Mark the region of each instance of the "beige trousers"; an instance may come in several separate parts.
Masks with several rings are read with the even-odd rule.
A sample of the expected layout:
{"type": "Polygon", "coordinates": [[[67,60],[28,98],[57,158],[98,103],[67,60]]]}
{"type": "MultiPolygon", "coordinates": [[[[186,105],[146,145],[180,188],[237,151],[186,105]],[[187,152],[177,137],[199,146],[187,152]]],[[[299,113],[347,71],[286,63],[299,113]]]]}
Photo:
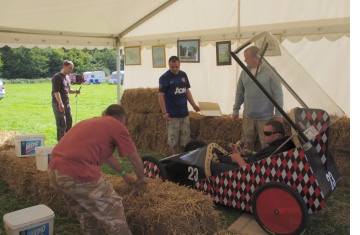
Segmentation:
{"type": "Polygon", "coordinates": [[[259,151],[260,149],[254,149],[255,147],[255,143],[257,135],[258,137],[261,145],[261,149],[267,147],[264,139],[263,132],[265,125],[269,120],[263,120],[259,121],[257,120],[253,120],[244,116],[243,115],[242,124],[243,134],[245,147],[251,151],[256,150],[254,151],[259,151]]]}

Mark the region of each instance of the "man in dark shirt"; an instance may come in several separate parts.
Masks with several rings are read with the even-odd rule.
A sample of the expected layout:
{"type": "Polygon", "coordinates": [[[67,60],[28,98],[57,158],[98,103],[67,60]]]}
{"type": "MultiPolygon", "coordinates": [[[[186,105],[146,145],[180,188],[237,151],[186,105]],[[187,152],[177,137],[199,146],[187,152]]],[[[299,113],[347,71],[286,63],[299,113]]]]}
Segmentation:
{"type": "Polygon", "coordinates": [[[211,164],[211,171],[214,176],[221,173],[227,171],[253,163],[262,159],[278,153],[284,152],[289,150],[295,148],[295,146],[292,140],[289,140],[289,136],[285,136],[285,130],[284,125],[280,121],[274,120],[269,120],[265,125],[263,133],[264,134],[263,138],[268,146],[259,151],[255,155],[245,159],[238,153],[234,153],[230,154],[230,157],[224,157],[219,159],[219,163],[213,162],[211,164]]]}
{"type": "Polygon", "coordinates": [[[162,75],[159,79],[159,91],[158,96],[159,102],[162,112],[162,116],[166,121],[168,136],[168,143],[170,146],[172,153],[175,154],[182,152],[183,147],[190,141],[190,128],[189,113],[187,105],[188,100],[196,112],[200,111],[199,106],[194,101],[190,89],[190,84],[186,73],[180,69],[180,59],[176,56],[171,56],[169,59],[169,70],[162,75]]]}
{"type": "Polygon", "coordinates": [[[71,72],[74,67],[73,62],[66,60],[63,63],[61,71],[55,74],[52,79],[52,93],[51,91],[52,99],[52,104],[53,110],[55,117],[57,129],[57,140],[59,141],[72,126],[72,117],[70,103],[69,98],[69,94],[80,94],[80,90],[74,90],[70,88],[70,81],[68,76],[71,72]]]}

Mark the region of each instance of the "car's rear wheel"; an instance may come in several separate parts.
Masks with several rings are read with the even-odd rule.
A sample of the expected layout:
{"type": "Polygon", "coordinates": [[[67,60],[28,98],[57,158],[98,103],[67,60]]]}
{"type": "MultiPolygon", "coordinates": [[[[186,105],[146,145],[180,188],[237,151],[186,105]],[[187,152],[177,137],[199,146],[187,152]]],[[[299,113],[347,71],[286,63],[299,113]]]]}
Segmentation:
{"type": "Polygon", "coordinates": [[[150,177],[148,178],[167,180],[168,178],[165,168],[159,160],[152,156],[143,156],[142,159],[144,166],[144,172],[145,176],[150,177]]]}
{"type": "Polygon", "coordinates": [[[278,182],[270,182],[272,183],[267,183],[259,187],[255,192],[252,201],[252,211],[256,220],[262,229],[270,234],[289,234],[293,235],[298,234],[302,234],[306,228],[308,216],[306,204],[298,192],[288,185],[278,182]]]}

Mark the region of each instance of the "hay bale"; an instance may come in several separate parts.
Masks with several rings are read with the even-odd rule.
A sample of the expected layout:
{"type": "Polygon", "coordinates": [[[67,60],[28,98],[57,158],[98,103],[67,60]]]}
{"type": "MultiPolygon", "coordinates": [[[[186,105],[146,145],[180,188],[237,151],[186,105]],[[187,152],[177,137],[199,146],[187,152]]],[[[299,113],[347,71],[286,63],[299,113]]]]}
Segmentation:
{"type": "Polygon", "coordinates": [[[135,113],[131,113],[126,115],[126,126],[132,136],[133,137],[137,137],[133,135],[135,135],[142,132],[146,130],[147,126],[146,128],[145,122],[146,116],[144,116],[144,114],[135,113]]]}
{"type": "Polygon", "coordinates": [[[331,126],[330,133],[330,138],[329,143],[333,151],[338,150],[349,151],[350,153],[350,118],[344,116],[340,118],[331,126]]]}
{"type": "Polygon", "coordinates": [[[155,149],[157,150],[161,149],[167,152],[169,148],[167,144],[167,139],[166,122],[159,113],[150,113],[145,115],[141,113],[132,113],[127,119],[127,127],[133,140],[135,143],[138,149],[143,150],[155,149]]]}
{"type": "Polygon", "coordinates": [[[10,188],[18,195],[25,197],[27,196],[28,189],[30,186],[32,177],[36,171],[36,167],[34,171],[33,165],[35,162],[33,157],[18,158],[15,153],[15,145],[4,145],[0,147],[0,177],[8,183],[10,188]],[[18,164],[21,158],[22,164],[18,164]],[[23,187],[19,187],[20,184],[23,187]],[[18,174],[21,172],[23,174],[18,174]]]}
{"type": "Polygon", "coordinates": [[[194,140],[199,139],[200,131],[200,127],[202,122],[205,117],[206,116],[204,116],[192,111],[190,111],[189,114],[190,121],[191,135],[191,139],[194,140]]]}
{"type": "Polygon", "coordinates": [[[21,134],[19,132],[15,131],[0,130],[0,146],[5,144],[6,145],[13,145],[14,147],[15,143],[15,138],[14,138],[17,134],[21,134]]]}
{"type": "Polygon", "coordinates": [[[205,142],[210,143],[208,140],[216,141],[214,142],[218,143],[223,142],[231,143],[235,143],[241,139],[242,120],[233,120],[228,116],[223,116],[219,117],[205,117],[200,124],[200,133],[198,138],[205,141],[205,142]]]}
{"type": "Polygon", "coordinates": [[[163,131],[156,133],[156,137],[155,142],[154,149],[158,149],[161,150],[156,153],[164,153],[165,156],[168,156],[172,154],[171,150],[167,143],[167,133],[165,128],[163,131]]]}
{"type": "Polygon", "coordinates": [[[330,132],[329,147],[334,156],[334,159],[337,165],[342,177],[341,184],[342,187],[350,188],[350,117],[343,116],[336,121],[331,127],[330,132]]]}
{"type": "Polygon", "coordinates": [[[161,109],[159,105],[158,98],[158,88],[138,88],[134,89],[126,89],[123,94],[121,100],[121,104],[127,113],[141,113],[145,114],[150,113],[161,113],[161,109]]]}
{"type": "MultiPolygon", "coordinates": [[[[145,187],[140,188],[136,185],[126,184],[121,177],[111,175],[103,174],[104,177],[112,181],[115,191],[123,197],[123,203],[129,226],[134,234],[214,234],[220,229],[220,217],[218,213],[213,207],[213,200],[202,193],[193,189],[175,184],[171,182],[165,182],[149,179],[149,184],[145,187]]],[[[35,157],[18,158],[15,154],[14,146],[0,146],[0,177],[9,184],[9,187],[17,194],[35,202],[44,204],[53,209],[64,212],[74,216],[73,212],[66,204],[63,199],[51,186],[46,172],[36,170],[35,157]]]]}
{"type": "Polygon", "coordinates": [[[106,178],[111,179],[115,190],[124,198],[124,204],[133,205],[138,205],[135,207],[127,207],[125,210],[127,217],[128,223],[132,225],[131,227],[134,234],[208,234],[216,232],[219,228],[219,216],[215,210],[211,207],[212,200],[201,193],[195,190],[186,187],[180,186],[168,181],[164,182],[157,180],[150,179],[147,187],[139,189],[137,185],[128,185],[122,180],[116,180],[117,176],[112,176],[106,175],[106,178]]]}
{"type": "Polygon", "coordinates": [[[333,153],[335,162],[336,162],[337,166],[342,178],[341,181],[340,187],[350,188],[350,154],[349,152],[345,152],[341,150],[335,150],[331,152],[333,153]]]}

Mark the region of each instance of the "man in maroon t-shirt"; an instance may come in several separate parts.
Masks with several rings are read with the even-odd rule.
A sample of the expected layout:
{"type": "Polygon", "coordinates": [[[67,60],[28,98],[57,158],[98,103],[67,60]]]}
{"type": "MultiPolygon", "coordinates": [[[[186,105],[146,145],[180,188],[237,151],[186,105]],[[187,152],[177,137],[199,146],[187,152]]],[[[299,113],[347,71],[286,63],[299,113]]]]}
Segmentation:
{"type": "Polygon", "coordinates": [[[147,184],[147,179],[144,174],[144,170],[143,163],[137,152],[136,148],[127,129],[124,125],[126,118],[124,109],[120,105],[114,104],[108,107],[104,112],[103,117],[97,117],[82,121],[69,130],[69,131],[59,142],[53,149],[51,160],[49,164],[49,176],[52,186],[61,193],[66,201],[75,212],[81,224],[84,234],[132,234],[127,224],[121,197],[115,191],[111,183],[100,175],[100,166],[104,163],[106,163],[122,176],[126,183],[134,182],[138,184],[147,184]],[[116,147],[120,156],[127,157],[132,165],[137,177],[137,179],[126,173],[114,153],[116,147]]]}
{"type": "Polygon", "coordinates": [[[69,94],[80,94],[80,90],[74,90],[70,88],[70,81],[68,76],[71,72],[74,67],[73,62],[66,60],[63,63],[61,71],[55,74],[52,79],[52,93],[51,91],[52,99],[52,104],[53,110],[55,117],[57,129],[57,140],[59,141],[72,126],[72,117],[70,103],[69,98],[69,94]]]}

